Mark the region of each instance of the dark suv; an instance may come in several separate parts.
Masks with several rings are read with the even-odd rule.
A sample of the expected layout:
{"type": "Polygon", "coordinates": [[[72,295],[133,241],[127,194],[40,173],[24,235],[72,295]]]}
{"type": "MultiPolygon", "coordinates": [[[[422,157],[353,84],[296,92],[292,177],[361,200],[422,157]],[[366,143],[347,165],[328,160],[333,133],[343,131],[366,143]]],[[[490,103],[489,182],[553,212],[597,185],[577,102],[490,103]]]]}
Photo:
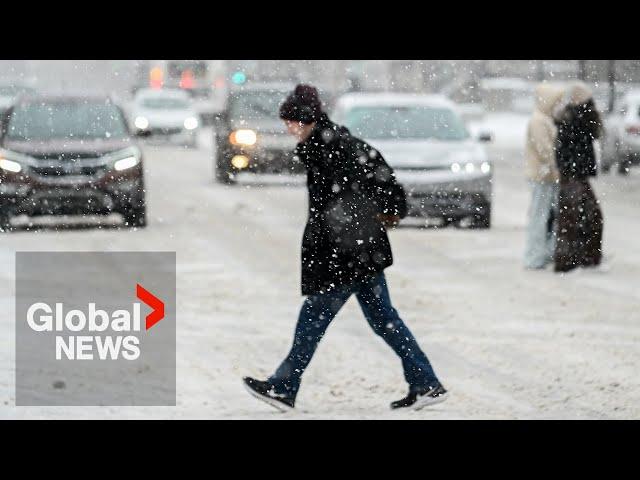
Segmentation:
{"type": "Polygon", "coordinates": [[[21,99],[4,113],[0,126],[0,228],[4,229],[10,226],[10,218],[15,215],[101,214],[120,213],[128,227],[142,227],[146,226],[146,210],[142,154],[130,132],[122,110],[107,97],[65,97],[43,96],[21,99]]]}
{"type": "Polygon", "coordinates": [[[278,115],[280,105],[292,89],[290,84],[254,84],[235,88],[230,91],[225,110],[217,118],[215,129],[216,142],[215,155],[215,163],[216,181],[223,183],[234,183],[244,175],[299,174],[303,172],[303,165],[293,157],[292,153],[296,145],[295,139],[288,134],[284,124],[278,115]]]}

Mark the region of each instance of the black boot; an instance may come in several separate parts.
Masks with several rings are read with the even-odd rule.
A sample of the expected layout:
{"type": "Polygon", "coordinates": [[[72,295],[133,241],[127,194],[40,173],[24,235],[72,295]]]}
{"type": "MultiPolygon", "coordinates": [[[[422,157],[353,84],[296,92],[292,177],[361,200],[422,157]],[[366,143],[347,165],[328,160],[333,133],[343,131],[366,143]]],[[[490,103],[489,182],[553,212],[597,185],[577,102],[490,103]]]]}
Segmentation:
{"type": "Polygon", "coordinates": [[[281,411],[291,411],[294,407],[295,399],[275,392],[272,384],[266,381],[257,380],[250,377],[243,377],[243,383],[248,392],[253,396],[263,401],[281,411]]]}
{"type": "Polygon", "coordinates": [[[410,391],[406,397],[397,401],[391,403],[391,409],[396,409],[405,408],[413,410],[419,410],[424,407],[427,406],[442,402],[448,397],[446,389],[439,383],[438,384],[416,391],[410,391]]]}

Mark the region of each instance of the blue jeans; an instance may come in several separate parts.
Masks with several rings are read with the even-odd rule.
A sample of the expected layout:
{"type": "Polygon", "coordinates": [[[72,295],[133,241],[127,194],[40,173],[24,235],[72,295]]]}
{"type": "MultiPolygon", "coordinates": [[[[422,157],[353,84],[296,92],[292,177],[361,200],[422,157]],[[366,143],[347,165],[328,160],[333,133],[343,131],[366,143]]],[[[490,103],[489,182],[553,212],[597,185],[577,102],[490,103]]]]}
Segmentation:
{"type": "Polygon", "coordinates": [[[556,238],[554,229],[552,225],[557,210],[559,185],[554,183],[531,182],[532,188],[532,197],[529,209],[524,263],[525,267],[533,269],[543,268],[549,263],[553,261],[556,244],[556,238]]]}
{"type": "Polygon", "coordinates": [[[295,398],[298,392],[302,375],[310,362],[317,347],[331,321],[353,293],[354,293],[370,326],[394,351],[401,358],[405,378],[412,391],[436,384],[438,380],[427,358],[391,303],[384,273],[380,274],[361,283],[322,294],[308,296],[304,302],[300,312],[291,350],[269,381],[277,393],[295,398]]]}

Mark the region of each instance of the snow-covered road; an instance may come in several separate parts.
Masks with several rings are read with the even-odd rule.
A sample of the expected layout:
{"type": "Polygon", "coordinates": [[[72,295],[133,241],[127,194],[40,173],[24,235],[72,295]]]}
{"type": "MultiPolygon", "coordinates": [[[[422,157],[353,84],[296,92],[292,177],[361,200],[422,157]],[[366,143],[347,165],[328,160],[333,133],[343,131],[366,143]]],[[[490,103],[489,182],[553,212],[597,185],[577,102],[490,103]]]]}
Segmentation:
{"type": "Polygon", "coordinates": [[[306,373],[294,413],[281,414],[249,396],[241,386],[242,375],[267,376],[288,351],[302,298],[299,294],[299,248],[306,211],[305,189],[297,187],[227,187],[212,183],[210,140],[205,137],[201,149],[192,152],[173,147],[145,147],[150,226],[138,232],[109,228],[21,231],[0,235],[0,335],[5,339],[0,350],[0,418],[411,418],[415,419],[562,418],[640,418],[640,171],[635,169],[627,179],[613,175],[599,177],[594,184],[605,214],[605,253],[613,258],[609,273],[588,272],[559,276],[550,271],[528,272],[521,267],[528,192],[517,142],[498,142],[490,147],[495,164],[494,219],[491,231],[401,228],[390,233],[396,263],[386,272],[395,306],[418,339],[451,395],[447,402],[419,412],[390,412],[388,403],[406,394],[401,365],[390,349],[369,329],[354,299],[349,302],[331,325],[306,373]],[[94,251],[177,251],[178,403],[177,407],[14,407],[14,252],[31,250],[94,251]]]}

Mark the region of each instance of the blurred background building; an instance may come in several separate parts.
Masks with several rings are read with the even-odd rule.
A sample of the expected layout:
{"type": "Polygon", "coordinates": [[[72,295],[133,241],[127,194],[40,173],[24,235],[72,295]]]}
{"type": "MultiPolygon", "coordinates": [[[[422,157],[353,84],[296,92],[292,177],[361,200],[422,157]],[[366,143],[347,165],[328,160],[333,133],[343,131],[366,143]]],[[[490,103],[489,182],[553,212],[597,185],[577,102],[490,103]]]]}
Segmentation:
{"type": "MultiPolygon", "coordinates": [[[[523,81],[532,83],[542,80],[564,80],[580,78],[592,84],[604,103],[608,102],[605,97],[610,94],[609,80],[615,80],[615,85],[620,92],[625,90],[624,84],[640,83],[640,62],[630,60],[477,60],[218,60],[0,60],[0,84],[15,83],[26,84],[43,91],[112,93],[127,98],[138,88],[148,86],[155,80],[160,85],[190,88],[201,98],[212,97],[220,109],[229,88],[233,83],[254,82],[310,82],[320,85],[323,90],[337,94],[347,91],[372,91],[439,92],[447,94],[457,102],[471,104],[480,101],[480,91],[487,79],[502,79],[502,90],[507,80],[511,82],[509,88],[518,90],[523,81]]],[[[495,89],[496,85],[489,82],[490,88],[495,89]]]]}

